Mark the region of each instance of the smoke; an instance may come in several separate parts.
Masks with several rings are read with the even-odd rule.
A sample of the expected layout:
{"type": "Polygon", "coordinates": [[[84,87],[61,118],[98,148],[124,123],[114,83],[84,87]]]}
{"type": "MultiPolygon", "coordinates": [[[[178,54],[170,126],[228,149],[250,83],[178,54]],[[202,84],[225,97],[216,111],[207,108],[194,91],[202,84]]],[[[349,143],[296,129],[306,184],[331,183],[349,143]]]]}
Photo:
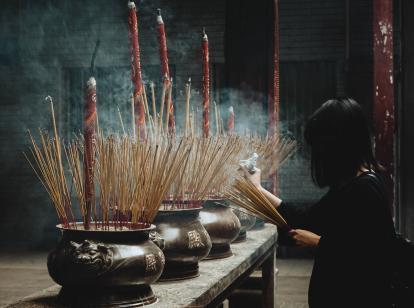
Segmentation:
{"type": "MultiPolygon", "coordinates": [[[[39,128],[51,130],[50,108],[44,99],[47,95],[53,96],[58,126],[61,134],[66,140],[82,129],[84,87],[90,75],[90,63],[97,38],[101,41],[95,62],[95,77],[97,81],[98,110],[100,127],[106,130],[120,132],[121,128],[118,107],[127,132],[132,127],[130,103],[132,88],[130,77],[130,57],[127,20],[128,14],[127,1],[96,1],[84,0],[62,1],[53,0],[33,1],[15,1],[7,0],[1,2],[0,17],[0,58],[0,99],[2,103],[1,125],[2,143],[1,147],[2,203],[6,205],[2,217],[1,235],[3,230],[22,230],[20,238],[36,243],[44,241],[48,237],[54,239],[53,225],[56,220],[45,192],[31,171],[22,154],[28,147],[27,130],[35,131],[39,128]]],[[[188,0],[176,1],[158,0],[137,2],[139,17],[139,34],[144,82],[154,81],[157,86],[157,102],[159,103],[161,77],[156,31],[156,9],[161,7],[166,29],[171,73],[174,78],[173,96],[178,126],[182,126],[184,114],[184,88],[188,78],[192,78],[192,109],[196,117],[196,127],[201,128],[202,95],[201,90],[201,57],[200,48],[202,27],[206,25],[207,35],[212,27],[218,34],[209,36],[211,62],[224,65],[224,55],[225,1],[216,0],[203,2],[188,0]]],[[[235,128],[238,133],[252,132],[264,135],[267,131],[268,118],[267,111],[267,94],[259,93],[248,88],[238,89],[221,87],[211,93],[210,123],[211,131],[215,131],[215,113],[213,101],[216,101],[226,129],[229,107],[233,105],[235,114],[235,128]]],[[[282,132],[290,135],[292,122],[288,125],[283,122],[279,123],[282,132]]]]}

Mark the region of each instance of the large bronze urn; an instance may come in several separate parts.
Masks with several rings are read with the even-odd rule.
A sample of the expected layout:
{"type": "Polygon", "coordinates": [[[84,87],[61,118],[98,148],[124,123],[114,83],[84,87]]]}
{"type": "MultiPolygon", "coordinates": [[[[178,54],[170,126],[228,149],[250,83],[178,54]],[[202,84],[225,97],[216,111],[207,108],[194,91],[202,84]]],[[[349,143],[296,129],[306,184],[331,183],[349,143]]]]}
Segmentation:
{"type": "Polygon", "coordinates": [[[68,229],[58,226],[62,233],[61,239],[55,250],[48,255],[48,271],[54,281],[62,286],[59,296],[59,301],[73,307],[136,307],[156,302],[156,298],[152,291],[150,284],[156,281],[160,276],[164,268],[165,260],[163,252],[154,242],[162,246],[162,239],[156,236],[154,225],[144,225],[136,230],[124,226],[122,230],[111,227],[107,230],[94,229],[84,230],[82,225],[78,224],[76,229],[68,229]]]}
{"type": "Polygon", "coordinates": [[[212,247],[210,252],[206,259],[211,259],[224,258],[232,256],[232,252],[230,246],[231,242],[235,240],[239,234],[241,225],[239,220],[228,205],[228,200],[208,200],[203,203],[203,208],[200,212],[200,220],[210,236],[212,243],[212,247]]]}
{"type": "Polygon", "coordinates": [[[212,245],[209,234],[200,222],[199,217],[201,206],[199,205],[193,208],[187,207],[182,208],[162,207],[159,211],[155,219],[156,229],[165,241],[165,246],[163,250],[166,260],[166,264],[162,275],[159,281],[185,279],[199,276],[198,262],[209,254],[212,245]]]}

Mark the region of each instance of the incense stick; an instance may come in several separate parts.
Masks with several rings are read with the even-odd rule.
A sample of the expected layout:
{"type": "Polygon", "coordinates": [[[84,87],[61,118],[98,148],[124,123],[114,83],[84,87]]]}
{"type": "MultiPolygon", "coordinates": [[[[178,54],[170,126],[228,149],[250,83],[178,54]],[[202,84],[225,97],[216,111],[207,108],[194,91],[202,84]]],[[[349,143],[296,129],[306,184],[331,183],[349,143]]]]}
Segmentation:
{"type": "Polygon", "coordinates": [[[285,220],[276,209],[273,205],[261,191],[249,180],[242,177],[238,177],[235,181],[233,186],[226,191],[226,197],[231,201],[237,205],[247,210],[256,216],[262,219],[267,222],[271,223],[279,227],[286,229],[290,229],[290,228],[285,220]]]}
{"type": "Polygon", "coordinates": [[[122,117],[119,107],[117,107],[119,118],[121,126],[123,133],[124,134],[125,134],[125,130],[124,125],[122,118],[122,117]]]}

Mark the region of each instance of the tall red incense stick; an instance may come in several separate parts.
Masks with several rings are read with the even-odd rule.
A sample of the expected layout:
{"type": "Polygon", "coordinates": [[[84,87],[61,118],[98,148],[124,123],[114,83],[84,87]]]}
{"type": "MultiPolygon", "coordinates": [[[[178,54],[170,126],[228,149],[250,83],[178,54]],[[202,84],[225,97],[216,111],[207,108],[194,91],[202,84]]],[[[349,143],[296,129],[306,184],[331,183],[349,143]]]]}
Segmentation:
{"type": "Polygon", "coordinates": [[[142,79],[140,57],[140,52],[138,38],[138,27],[137,18],[136,7],[134,2],[130,1],[128,4],[129,10],[128,24],[129,28],[130,51],[131,55],[131,79],[133,84],[134,90],[133,89],[134,102],[135,124],[139,135],[141,139],[146,139],[145,122],[145,114],[144,103],[142,95],[142,79]]]}
{"type": "MultiPolygon", "coordinates": [[[[280,68],[279,57],[280,59],[280,42],[279,38],[280,34],[279,15],[279,0],[273,0],[273,48],[271,57],[272,57],[273,64],[270,81],[272,83],[269,85],[270,95],[270,100],[268,105],[269,123],[268,130],[268,134],[271,136],[279,133],[280,103],[280,86],[279,82],[280,68]]],[[[271,176],[272,186],[270,189],[275,193],[278,194],[279,186],[279,180],[277,174],[273,175],[275,176],[271,176]]]]}
{"type": "Polygon", "coordinates": [[[97,99],[96,94],[96,81],[94,77],[90,77],[87,83],[86,88],[84,110],[84,124],[83,122],[84,130],[84,169],[85,191],[86,215],[84,225],[85,229],[89,229],[92,209],[92,205],[94,194],[93,166],[94,164],[94,145],[96,121],[97,117],[96,103],[97,99]]]}
{"type": "Polygon", "coordinates": [[[234,123],[235,117],[234,110],[233,106],[231,106],[229,107],[229,111],[228,128],[228,132],[230,133],[234,132],[234,123]]]}
{"type": "Polygon", "coordinates": [[[208,38],[205,32],[205,29],[203,29],[202,46],[202,51],[203,83],[203,133],[204,137],[209,137],[209,53],[208,38]]]}
{"type": "MultiPolygon", "coordinates": [[[[161,66],[161,74],[169,83],[170,77],[167,47],[165,28],[165,25],[162,18],[160,8],[157,11],[157,31],[159,50],[161,66]]],[[[169,132],[175,132],[175,125],[174,110],[173,101],[171,100],[169,113],[168,120],[168,124],[169,132]]],[[[167,104],[167,99],[165,101],[167,104]]]]}

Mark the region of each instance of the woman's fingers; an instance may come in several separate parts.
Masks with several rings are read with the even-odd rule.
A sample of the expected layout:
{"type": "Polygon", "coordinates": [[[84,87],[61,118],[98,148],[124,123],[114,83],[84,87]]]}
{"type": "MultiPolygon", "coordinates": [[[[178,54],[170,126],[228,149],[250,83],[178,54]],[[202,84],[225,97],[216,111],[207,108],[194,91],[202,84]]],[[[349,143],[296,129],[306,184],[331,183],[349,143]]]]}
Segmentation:
{"type": "Polygon", "coordinates": [[[243,171],[244,177],[248,177],[249,174],[247,168],[245,166],[241,165],[240,164],[240,169],[243,171]]]}
{"type": "Polygon", "coordinates": [[[306,246],[315,247],[319,244],[320,236],[316,234],[306,230],[296,229],[292,229],[294,230],[289,231],[289,233],[295,241],[296,244],[300,246],[306,246]]]}

